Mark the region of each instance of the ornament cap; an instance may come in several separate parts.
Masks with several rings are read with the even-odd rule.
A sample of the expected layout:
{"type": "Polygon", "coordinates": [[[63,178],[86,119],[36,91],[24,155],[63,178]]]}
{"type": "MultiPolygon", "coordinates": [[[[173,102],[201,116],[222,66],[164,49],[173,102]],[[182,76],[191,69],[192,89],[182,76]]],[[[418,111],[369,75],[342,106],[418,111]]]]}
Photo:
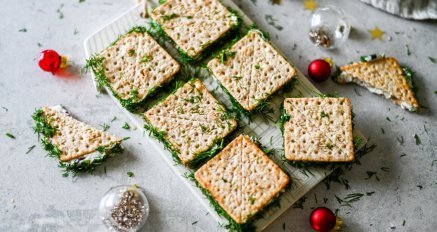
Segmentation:
{"type": "Polygon", "coordinates": [[[60,68],[62,69],[67,67],[68,65],[68,58],[66,56],[62,55],[60,55],[60,64],[59,68],[60,68]]]}
{"type": "Polygon", "coordinates": [[[336,221],[335,225],[333,229],[334,232],[341,231],[343,223],[343,221],[341,217],[336,217],[336,221]]]}

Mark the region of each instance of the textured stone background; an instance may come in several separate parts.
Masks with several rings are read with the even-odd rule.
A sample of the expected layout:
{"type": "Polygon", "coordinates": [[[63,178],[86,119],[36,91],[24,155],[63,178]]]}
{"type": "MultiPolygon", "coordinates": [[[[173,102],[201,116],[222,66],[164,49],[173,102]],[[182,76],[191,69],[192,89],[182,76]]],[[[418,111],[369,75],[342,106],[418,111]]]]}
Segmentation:
{"type": "MultiPolygon", "coordinates": [[[[84,63],[83,41],[85,37],[131,7],[135,1],[88,0],[84,2],[61,0],[30,1],[26,0],[2,1],[0,12],[0,107],[0,129],[0,231],[98,231],[96,215],[99,199],[111,186],[129,183],[145,186],[151,205],[151,215],[144,231],[220,231],[218,225],[182,184],[139,132],[120,128],[128,120],[107,95],[97,96],[87,75],[80,75],[78,70],[84,63]],[[45,152],[38,145],[31,153],[26,155],[27,147],[39,143],[31,128],[32,122],[30,116],[37,106],[63,104],[79,118],[93,125],[108,123],[111,127],[109,131],[118,135],[132,137],[125,144],[127,153],[106,163],[107,175],[99,168],[94,176],[86,175],[73,179],[62,178],[54,160],[45,157],[45,152]],[[62,77],[55,77],[48,73],[43,73],[37,66],[36,57],[43,48],[52,48],[65,54],[78,66],[62,77]],[[15,141],[4,135],[8,132],[16,135],[15,141]],[[126,171],[133,171],[136,177],[128,178],[126,171]],[[109,123],[115,115],[119,119],[109,123]],[[19,32],[25,27],[28,32],[19,32]]],[[[310,231],[308,217],[312,207],[325,205],[333,209],[338,208],[346,226],[345,231],[431,231],[436,228],[437,170],[436,152],[437,64],[430,61],[429,56],[437,59],[437,26],[435,22],[405,20],[374,9],[358,1],[317,1],[324,5],[331,4],[342,8],[354,28],[348,42],[340,50],[327,52],[318,49],[309,42],[307,35],[310,12],[304,9],[302,1],[284,0],[281,5],[272,5],[267,1],[235,0],[242,8],[262,28],[271,33],[273,42],[277,44],[297,67],[306,73],[306,68],[311,60],[322,57],[330,57],[341,65],[365,54],[380,53],[398,57],[401,62],[416,71],[416,82],[420,89],[419,100],[427,108],[415,113],[409,113],[387,101],[356,86],[339,86],[330,81],[316,85],[324,92],[338,91],[341,95],[351,97],[356,115],[356,126],[377,145],[376,149],[361,160],[362,165],[354,168],[345,175],[352,189],[346,190],[344,186],[335,184],[328,190],[322,183],[307,194],[302,208],[290,209],[269,227],[269,231],[310,231]],[[364,193],[373,191],[373,195],[363,197],[351,207],[340,207],[334,195],[342,198],[351,193],[364,193]],[[379,26],[387,35],[383,41],[371,40],[367,30],[379,26]],[[266,15],[272,15],[283,28],[280,32],[266,22],[266,15]],[[377,172],[378,182],[374,176],[366,181],[367,171],[377,172]],[[419,136],[421,144],[416,146],[414,134],[419,136]],[[380,167],[390,167],[389,173],[382,171],[380,167]],[[404,143],[400,144],[396,138],[404,137],[404,143]],[[407,55],[407,44],[412,55],[407,55]],[[324,205],[323,198],[329,201],[324,205]]]]}

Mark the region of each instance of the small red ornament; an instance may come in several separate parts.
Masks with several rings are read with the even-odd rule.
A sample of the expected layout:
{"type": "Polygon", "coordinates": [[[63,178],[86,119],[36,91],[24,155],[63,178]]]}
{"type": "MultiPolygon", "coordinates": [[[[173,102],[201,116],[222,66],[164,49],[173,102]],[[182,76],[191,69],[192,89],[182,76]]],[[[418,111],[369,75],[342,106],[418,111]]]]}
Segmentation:
{"type": "Polygon", "coordinates": [[[341,218],[336,217],[334,213],[329,209],[325,207],[320,207],[315,209],[314,209],[310,217],[310,223],[312,227],[315,231],[322,232],[328,232],[332,230],[339,230],[341,226],[342,222],[341,218]]]}
{"type": "Polygon", "coordinates": [[[314,81],[318,82],[322,82],[329,78],[329,77],[331,74],[331,67],[329,63],[325,60],[321,59],[317,59],[317,60],[312,61],[308,67],[308,74],[314,81]]]}
{"type": "Polygon", "coordinates": [[[67,58],[64,56],[59,55],[56,51],[48,49],[41,52],[40,56],[38,60],[38,64],[42,70],[49,72],[53,72],[60,68],[65,68],[67,65],[67,58]]]}

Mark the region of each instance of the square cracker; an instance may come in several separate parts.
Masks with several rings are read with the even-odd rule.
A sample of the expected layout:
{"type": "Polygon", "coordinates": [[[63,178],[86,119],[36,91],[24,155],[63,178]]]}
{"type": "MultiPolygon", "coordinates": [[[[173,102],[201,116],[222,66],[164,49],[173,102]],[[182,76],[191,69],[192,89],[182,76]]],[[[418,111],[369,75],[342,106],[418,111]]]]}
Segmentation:
{"type": "Polygon", "coordinates": [[[287,174],[280,169],[247,135],[240,135],[229,144],[216,156],[205,164],[195,172],[195,178],[199,184],[211,194],[211,195],[230,216],[239,224],[243,224],[261,210],[285,188],[289,182],[289,178],[287,174]]]}
{"type": "Polygon", "coordinates": [[[224,138],[236,128],[237,122],[234,118],[230,117],[223,106],[214,97],[206,88],[200,80],[196,79],[192,79],[164,100],[153,107],[145,113],[145,117],[148,123],[158,131],[163,132],[164,138],[178,154],[178,156],[184,164],[188,164],[200,154],[210,149],[215,143],[224,138]]]}
{"type": "Polygon", "coordinates": [[[265,40],[259,31],[255,30],[250,30],[246,36],[241,39],[227,51],[222,51],[230,54],[226,60],[215,58],[208,63],[208,67],[214,75],[228,91],[239,103],[245,109],[249,111],[255,109],[258,104],[269,97],[295,76],[296,72],[292,65],[281,55],[275,49],[270,43],[265,40]]]}
{"type": "Polygon", "coordinates": [[[121,143],[122,139],[101,130],[94,128],[83,122],[77,120],[68,115],[64,109],[58,107],[44,107],[41,109],[44,117],[51,127],[55,129],[54,135],[48,140],[61,151],[60,158],[59,156],[60,161],[65,162],[85,156],[96,151],[100,147],[107,147],[117,143],[121,143]]]}
{"type": "Polygon", "coordinates": [[[135,103],[141,102],[152,93],[157,88],[172,79],[175,74],[179,71],[180,65],[146,32],[140,32],[135,30],[123,36],[114,44],[105,49],[99,56],[104,57],[103,65],[105,77],[110,87],[121,99],[126,100],[130,99],[135,103]]]}
{"type": "Polygon", "coordinates": [[[354,157],[354,152],[352,128],[352,112],[350,100],[347,98],[286,98],[284,101],[284,107],[285,113],[289,116],[289,120],[284,124],[284,146],[285,156],[288,160],[297,161],[336,162],[346,162],[353,161],[354,157]]]}
{"type": "Polygon", "coordinates": [[[216,41],[232,29],[239,25],[239,20],[237,16],[231,12],[218,0],[168,0],[153,10],[151,16],[162,28],[165,32],[175,43],[181,49],[191,58],[196,58],[200,56],[203,50],[216,41]]]}

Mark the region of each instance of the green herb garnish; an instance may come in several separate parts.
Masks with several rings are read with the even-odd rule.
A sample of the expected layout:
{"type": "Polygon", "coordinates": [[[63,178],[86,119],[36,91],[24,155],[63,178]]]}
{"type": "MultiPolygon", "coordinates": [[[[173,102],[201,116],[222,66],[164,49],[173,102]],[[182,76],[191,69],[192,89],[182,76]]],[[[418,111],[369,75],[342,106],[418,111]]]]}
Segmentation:
{"type": "Polygon", "coordinates": [[[151,57],[147,55],[144,55],[141,60],[143,63],[147,63],[147,62],[151,61],[151,57]]]}
{"type": "Polygon", "coordinates": [[[236,52],[228,50],[229,49],[224,49],[226,50],[222,50],[219,54],[218,57],[221,63],[224,63],[231,58],[235,57],[236,53],[236,52]]]}
{"type": "Polygon", "coordinates": [[[232,78],[236,80],[238,80],[242,79],[242,76],[233,75],[232,78]]]}
{"type": "Polygon", "coordinates": [[[329,118],[329,113],[328,115],[325,111],[321,111],[320,113],[320,117],[322,118],[327,117],[329,118]]]}
{"type": "Polygon", "coordinates": [[[418,135],[416,134],[414,134],[415,141],[416,145],[420,145],[421,143],[421,141],[418,135]]]}
{"type": "Polygon", "coordinates": [[[134,177],[135,176],[133,172],[132,171],[128,171],[127,173],[128,177],[134,177]]]}
{"type": "Polygon", "coordinates": [[[122,127],[124,129],[129,130],[130,128],[130,126],[126,121],[122,127]]]}
{"type": "Polygon", "coordinates": [[[100,125],[102,127],[103,131],[107,131],[110,127],[108,124],[105,123],[100,125]]]}
{"type": "Polygon", "coordinates": [[[130,56],[134,56],[135,54],[135,50],[133,49],[129,49],[128,52],[129,57],[130,56]]]}
{"type": "Polygon", "coordinates": [[[164,21],[164,22],[172,19],[176,17],[178,17],[178,15],[174,13],[170,13],[172,14],[169,14],[161,16],[161,17],[164,21]]]}
{"type": "Polygon", "coordinates": [[[30,146],[25,154],[29,154],[35,147],[37,145],[34,145],[30,146]]]}
{"type": "Polygon", "coordinates": [[[432,57],[428,57],[429,60],[433,63],[437,63],[437,59],[432,57]]]}
{"type": "Polygon", "coordinates": [[[276,29],[280,31],[284,29],[283,28],[281,25],[277,24],[277,21],[279,20],[275,19],[272,15],[265,15],[265,18],[269,25],[270,25],[276,29]]]}
{"type": "Polygon", "coordinates": [[[14,135],[10,133],[6,133],[5,135],[10,138],[13,139],[15,139],[15,136],[14,135]]]}

